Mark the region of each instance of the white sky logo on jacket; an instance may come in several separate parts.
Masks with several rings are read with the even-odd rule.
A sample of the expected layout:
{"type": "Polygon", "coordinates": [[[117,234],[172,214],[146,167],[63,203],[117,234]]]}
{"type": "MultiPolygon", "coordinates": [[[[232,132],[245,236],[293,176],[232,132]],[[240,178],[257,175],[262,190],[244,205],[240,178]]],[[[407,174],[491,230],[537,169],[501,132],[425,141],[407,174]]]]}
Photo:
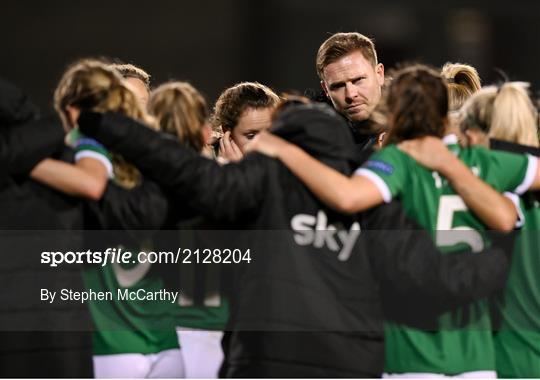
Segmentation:
{"type": "Polygon", "coordinates": [[[319,210],[316,216],[305,214],[299,214],[294,216],[291,220],[291,227],[295,232],[294,239],[297,244],[303,246],[312,245],[317,248],[322,248],[326,246],[333,252],[339,252],[338,256],[338,260],[343,261],[347,261],[356,242],[360,233],[360,226],[358,222],[354,222],[349,230],[345,229],[342,224],[328,224],[328,219],[324,211],[319,210]]]}

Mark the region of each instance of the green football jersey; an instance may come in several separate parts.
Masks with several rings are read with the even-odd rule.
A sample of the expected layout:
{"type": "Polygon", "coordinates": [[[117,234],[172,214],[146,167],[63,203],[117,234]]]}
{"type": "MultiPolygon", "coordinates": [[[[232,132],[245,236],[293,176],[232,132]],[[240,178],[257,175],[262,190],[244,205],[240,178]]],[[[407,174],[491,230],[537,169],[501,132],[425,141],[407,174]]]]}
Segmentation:
{"type": "Polygon", "coordinates": [[[502,319],[500,329],[494,336],[496,355],[496,366],[499,377],[512,378],[540,378],[540,234],[540,206],[537,201],[526,195],[522,207],[524,214],[525,222],[516,243],[516,248],[513,254],[511,269],[504,296],[497,308],[502,319]]]}
{"type": "Polygon", "coordinates": [[[216,264],[194,265],[184,266],[180,267],[179,275],[180,289],[182,289],[177,306],[173,312],[173,319],[177,327],[184,328],[220,331],[224,331],[229,315],[229,306],[228,301],[223,292],[222,265],[216,264]]]}
{"type": "Polygon", "coordinates": [[[117,292],[125,290],[134,291],[142,289],[146,292],[157,292],[165,288],[163,280],[158,272],[152,270],[152,265],[148,263],[125,264],[108,264],[104,267],[98,266],[87,267],[83,272],[86,287],[95,291],[110,291],[113,295],[112,300],[92,301],[89,304],[95,327],[93,337],[94,355],[103,355],[129,353],[136,353],[149,354],[180,347],[178,341],[174,325],[170,317],[170,312],[174,305],[168,300],[134,300],[120,299],[117,292]]]}
{"type": "MultiPolygon", "coordinates": [[[[170,311],[173,306],[167,301],[120,300],[117,293],[124,290],[135,291],[140,289],[151,292],[156,292],[164,288],[163,280],[160,275],[151,270],[151,264],[140,264],[92,266],[85,267],[83,274],[86,288],[96,292],[109,292],[113,295],[111,300],[90,300],[89,305],[95,328],[93,336],[93,350],[95,355],[103,355],[127,353],[137,353],[148,354],[179,347],[175,329],[170,317],[170,311]]],[[[110,155],[106,148],[95,140],[87,137],[75,129],[68,134],[67,143],[75,149],[75,159],[90,158],[95,159],[103,163],[107,170],[109,177],[113,178],[113,169],[110,159],[110,155]]]]}
{"type": "Polygon", "coordinates": [[[177,327],[192,329],[223,331],[228,320],[229,312],[229,305],[226,295],[225,289],[229,281],[225,278],[227,269],[226,265],[209,263],[204,263],[211,252],[205,249],[206,240],[213,240],[214,235],[206,231],[188,230],[184,231],[180,230],[176,233],[178,240],[178,245],[182,247],[189,247],[192,254],[188,257],[184,255],[185,260],[173,271],[174,280],[181,291],[177,305],[172,311],[172,317],[177,327]]]}
{"type": "MultiPolygon", "coordinates": [[[[484,224],[467,209],[466,205],[442,176],[421,166],[408,155],[391,145],[374,154],[357,173],[371,179],[377,185],[387,203],[394,198],[400,199],[407,214],[429,231],[438,247],[445,252],[455,251],[470,247],[474,252],[480,252],[486,243],[479,232],[485,229],[484,224]]],[[[385,325],[386,353],[385,372],[390,373],[401,373],[414,372],[452,374],[473,371],[495,370],[495,358],[487,300],[481,300],[469,306],[440,316],[438,332],[427,332],[390,322],[385,325]]],[[[500,192],[512,191],[520,194],[528,189],[536,172],[536,159],[522,155],[492,151],[479,147],[464,149],[460,148],[454,135],[445,140],[452,151],[478,176],[500,192]]]]}

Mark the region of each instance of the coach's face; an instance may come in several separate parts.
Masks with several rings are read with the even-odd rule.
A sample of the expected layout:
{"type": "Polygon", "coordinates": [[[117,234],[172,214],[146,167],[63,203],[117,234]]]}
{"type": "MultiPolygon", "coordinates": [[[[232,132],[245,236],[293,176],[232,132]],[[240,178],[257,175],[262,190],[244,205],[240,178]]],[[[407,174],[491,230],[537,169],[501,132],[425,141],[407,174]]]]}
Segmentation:
{"type": "Polygon", "coordinates": [[[382,64],[379,64],[374,67],[363,55],[360,51],[356,51],[342,57],[326,66],[323,71],[323,78],[321,84],[328,97],[330,98],[336,110],[352,121],[360,121],[368,119],[381,98],[381,87],[384,82],[384,68],[382,64]]]}

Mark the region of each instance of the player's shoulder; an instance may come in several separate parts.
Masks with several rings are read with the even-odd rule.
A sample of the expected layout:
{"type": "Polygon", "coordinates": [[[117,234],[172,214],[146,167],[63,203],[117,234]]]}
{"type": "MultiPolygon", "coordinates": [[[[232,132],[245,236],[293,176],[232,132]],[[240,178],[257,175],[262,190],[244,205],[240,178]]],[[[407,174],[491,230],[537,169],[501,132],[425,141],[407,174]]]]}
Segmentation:
{"type": "Polygon", "coordinates": [[[391,144],[373,153],[363,165],[365,168],[372,169],[384,172],[391,175],[397,168],[409,165],[413,162],[412,158],[398,148],[395,144],[391,144]]]}
{"type": "Polygon", "coordinates": [[[464,147],[459,149],[458,157],[466,164],[470,166],[472,164],[479,164],[486,163],[493,160],[497,157],[497,153],[494,154],[494,152],[483,146],[477,145],[472,146],[464,147]]]}
{"type": "Polygon", "coordinates": [[[481,162],[488,162],[492,161],[505,162],[515,162],[515,160],[525,160],[527,155],[516,153],[497,150],[493,150],[483,146],[477,145],[468,147],[462,150],[463,154],[461,157],[471,160],[475,160],[481,162]]]}
{"type": "Polygon", "coordinates": [[[372,154],[366,162],[366,166],[375,164],[379,162],[392,163],[399,163],[414,162],[411,157],[400,149],[394,144],[390,144],[372,154]]]}
{"type": "Polygon", "coordinates": [[[524,153],[492,149],[482,145],[472,145],[462,149],[465,152],[479,156],[499,157],[500,156],[513,156],[513,157],[526,155],[524,153]]]}

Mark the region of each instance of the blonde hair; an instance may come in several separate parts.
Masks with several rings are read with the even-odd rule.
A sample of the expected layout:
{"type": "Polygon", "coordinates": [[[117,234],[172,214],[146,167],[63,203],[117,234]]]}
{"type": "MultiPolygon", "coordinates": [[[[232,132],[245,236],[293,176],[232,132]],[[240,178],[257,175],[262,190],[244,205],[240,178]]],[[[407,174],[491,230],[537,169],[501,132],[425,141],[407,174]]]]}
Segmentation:
{"type": "Polygon", "coordinates": [[[529,84],[522,82],[509,82],[504,84],[499,88],[495,86],[485,87],[472,96],[464,105],[462,109],[462,128],[477,128],[488,134],[489,137],[529,146],[539,147],[539,143],[537,131],[537,112],[529,96],[528,91],[529,84]]]}
{"type": "Polygon", "coordinates": [[[157,120],[161,130],[177,137],[179,141],[193,148],[199,152],[203,149],[205,143],[203,132],[203,127],[207,120],[209,115],[207,103],[202,95],[190,84],[186,82],[172,82],[163,84],[153,91],[149,99],[148,108],[149,112],[155,116],[157,120]]]}
{"type": "Polygon", "coordinates": [[[446,63],[441,70],[441,75],[447,82],[449,97],[449,111],[458,111],[461,107],[470,96],[481,89],[481,81],[478,73],[476,69],[470,65],[458,63],[446,63]]]}
{"type": "MultiPolygon", "coordinates": [[[[54,106],[65,123],[68,119],[67,107],[72,106],[84,110],[99,112],[105,112],[109,111],[116,112],[143,122],[155,128],[154,122],[140,106],[135,94],[123,84],[123,79],[117,71],[109,67],[104,63],[97,60],[85,59],[76,62],[67,68],[57,86],[54,95],[54,106]]],[[[127,188],[133,187],[139,183],[141,175],[135,167],[127,163],[120,155],[112,154],[112,161],[116,182],[127,188]]]]}

